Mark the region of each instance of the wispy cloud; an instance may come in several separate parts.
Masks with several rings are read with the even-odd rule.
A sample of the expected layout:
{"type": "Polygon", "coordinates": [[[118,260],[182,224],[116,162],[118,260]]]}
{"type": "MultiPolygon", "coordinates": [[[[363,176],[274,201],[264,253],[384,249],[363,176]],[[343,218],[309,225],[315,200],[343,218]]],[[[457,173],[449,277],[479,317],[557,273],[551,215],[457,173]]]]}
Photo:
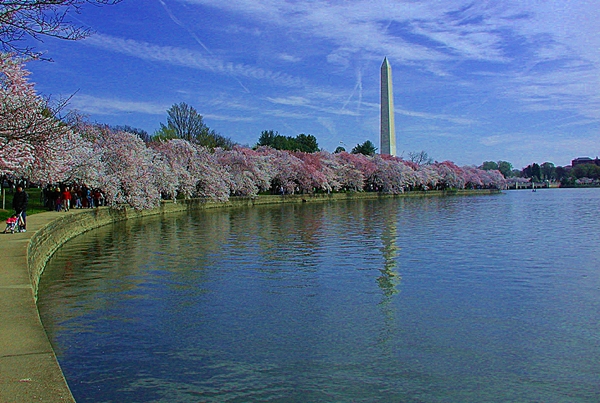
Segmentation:
{"type": "Polygon", "coordinates": [[[101,115],[112,115],[126,113],[141,113],[153,115],[164,115],[169,106],[161,104],[146,102],[133,101],[111,98],[103,98],[82,94],[76,94],[70,102],[70,106],[85,113],[91,113],[101,115]]]}
{"type": "Polygon", "coordinates": [[[278,55],[278,57],[279,59],[285,61],[285,62],[294,63],[300,62],[302,59],[303,58],[286,53],[282,53],[278,55]]]}
{"type": "Polygon", "coordinates": [[[303,97],[295,96],[290,96],[288,97],[283,97],[275,98],[267,97],[267,100],[271,102],[276,104],[296,106],[306,106],[309,104],[309,100],[303,97]]]}
{"type": "Polygon", "coordinates": [[[449,115],[441,114],[437,114],[421,112],[412,111],[398,108],[395,108],[395,113],[407,116],[430,120],[440,120],[462,125],[471,125],[477,123],[476,120],[464,118],[457,117],[449,115]]]}
{"type": "Polygon", "coordinates": [[[324,117],[319,117],[317,120],[322,126],[326,128],[328,132],[332,135],[337,135],[337,131],[335,126],[335,122],[330,118],[324,117]]]}
{"type": "Polygon", "coordinates": [[[214,56],[206,55],[197,51],[183,48],[168,46],[160,46],[141,41],[119,38],[112,36],[100,34],[95,34],[86,39],[84,43],[94,47],[152,62],[158,62],[216,73],[248,78],[261,81],[268,81],[282,86],[299,87],[304,84],[304,80],[285,73],[271,71],[251,65],[230,62],[214,56]]]}
{"type": "Polygon", "coordinates": [[[320,102],[311,100],[303,97],[295,96],[289,96],[291,97],[277,98],[273,98],[267,97],[266,100],[274,104],[290,106],[298,108],[300,107],[324,113],[335,115],[358,116],[358,112],[333,107],[328,104],[324,105],[320,102]]]}
{"type": "Polygon", "coordinates": [[[515,75],[511,80],[513,84],[506,92],[510,97],[521,99],[529,110],[538,111],[556,110],[576,112],[589,118],[600,119],[600,80],[598,80],[599,72],[596,66],[590,64],[572,63],[561,63],[559,67],[546,71],[533,71],[515,75]]]}
{"type": "Polygon", "coordinates": [[[523,135],[521,134],[516,134],[513,133],[509,134],[497,135],[487,136],[480,139],[480,143],[486,146],[496,146],[504,144],[511,144],[518,143],[522,144],[524,142],[522,141],[523,135]]]}
{"type": "MultiPolygon", "coordinates": [[[[324,0],[287,2],[275,0],[234,0],[225,2],[218,0],[185,0],[189,4],[201,4],[242,15],[257,25],[264,24],[285,28],[289,36],[300,35],[329,44],[331,49],[327,54],[327,62],[350,68],[353,59],[360,58],[380,59],[382,55],[387,55],[397,64],[403,64],[444,77],[454,77],[469,74],[499,72],[498,66],[506,66],[502,71],[516,84],[522,76],[528,80],[539,81],[539,73],[528,76],[526,70],[531,66],[553,60],[572,59],[590,63],[590,70],[581,83],[595,82],[590,76],[600,76],[600,36],[597,28],[600,24],[600,8],[593,2],[578,2],[577,5],[559,0],[551,0],[544,2],[525,2],[513,0],[498,2],[463,0],[444,2],[433,0],[416,2],[408,1],[369,0],[346,2],[324,0]],[[463,64],[470,62],[483,63],[479,65],[470,65],[466,71],[463,64]]],[[[587,92],[573,83],[563,87],[562,94],[555,92],[547,104],[548,108],[560,107],[566,96],[583,97],[581,106],[570,103],[587,115],[591,114],[593,108],[583,106],[600,88],[592,88],[587,92]]],[[[508,91],[513,98],[528,105],[532,98],[520,95],[520,90],[530,93],[536,84],[516,86],[515,91],[508,91]]],[[[566,82],[560,76],[560,66],[546,76],[549,85],[557,87],[566,82]]],[[[500,96],[507,82],[497,75],[497,80],[489,85],[496,85],[500,96]]],[[[532,107],[539,108],[539,102],[533,102],[532,107]]]]}
{"type": "Polygon", "coordinates": [[[256,121],[256,118],[247,116],[237,116],[225,115],[211,114],[210,114],[203,115],[204,118],[214,120],[232,122],[251,122],[256,121]]]}

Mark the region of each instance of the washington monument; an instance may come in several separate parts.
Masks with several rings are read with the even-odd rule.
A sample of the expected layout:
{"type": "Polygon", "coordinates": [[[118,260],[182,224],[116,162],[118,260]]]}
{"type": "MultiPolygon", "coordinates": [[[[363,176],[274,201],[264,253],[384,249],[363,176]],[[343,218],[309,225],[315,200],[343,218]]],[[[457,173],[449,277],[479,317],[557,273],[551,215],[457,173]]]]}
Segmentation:
{"type": "Polygon", "coordinates": [[[380,132],[380,154],[396,155],[396,139],[395,134],[394,111],[393,95],[391,66],[385,57],[381,69],[381,118],[380,123],[381,127],[380,132]]]}

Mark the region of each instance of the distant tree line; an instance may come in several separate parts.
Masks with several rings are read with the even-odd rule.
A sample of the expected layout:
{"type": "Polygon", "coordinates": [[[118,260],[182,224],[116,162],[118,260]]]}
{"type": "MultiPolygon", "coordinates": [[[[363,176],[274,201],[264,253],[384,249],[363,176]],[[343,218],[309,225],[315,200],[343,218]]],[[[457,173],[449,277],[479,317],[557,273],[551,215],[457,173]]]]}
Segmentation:
{"type": "Polygon", "coordinates": [[[296,151],[310,153],[318,152],[319,148],[316,137],[309,134],[300,134],[295,137],[281,135],[276,131],[270,130],[266,130],[261,132],[257,145],[257,147],[266,146],[279,150],[296,151]]]}
{"type": "Polygon", "coordinates": [[[600,166],[599,166],[592,163],[588,164],[575,165],[561,181],[561,186],[566,187],[577,187],[600,186],[600,166]]]}
{"type": "Polygon", "coordinates": [[[535,182],[558,182],[561,187],[596,186],[600,186],[600,166],[593,163],[584,164],[580,164],[573,167],[569,166],[556,166],[551,162],[545,162],[541,164],[535,163],[530,164],[520,170],[512,168],[512,164],[506,161],[485,161],[479,168],[485,170],[497,170],[501,172],[506,179],[513,178],[520,178],[535,182]]]}

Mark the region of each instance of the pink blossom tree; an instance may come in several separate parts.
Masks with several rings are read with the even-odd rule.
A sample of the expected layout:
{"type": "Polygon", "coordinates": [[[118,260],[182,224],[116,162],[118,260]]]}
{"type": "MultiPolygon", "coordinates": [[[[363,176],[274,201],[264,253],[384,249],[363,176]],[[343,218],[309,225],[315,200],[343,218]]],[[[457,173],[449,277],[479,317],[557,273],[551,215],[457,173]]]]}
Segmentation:
{"type": "Polygon", "coordinates": [[[331,190],[336,191],[340,191],[343,187],[341,172],[342,168],[340,161],[336,158],[337,154],[332,154],[325,151],[319,152],[320,158],[320,162],[322,167],[322,171],[325,177],[326,186],[325,190],[329,191],[331,190]]]}
{"type": "Polygon", "coordinates": [[[441,177],[438,172],[433,165],[419,165],[415,173],[417,177],[417,181],[420,186],[423,190],[436,189],[441,181],[441,177]]]}
{"type": "Polygon", "coordinates": [[[502,174],[499,170],[490,170],[486,171],[482,170],[478,170],[480,171],[480,176],[482,180],[484,187],[489,188],[500,189],[504,189],[506,186],[506,180],[502,174]]]}
{"type": "Polygon", "coordinates": [[[469,188],[473,188],[475,189],[484,187],[484,182],[482,179],[482,173],[485,172],[474,167],[466,166],[462,168],[464,176],[465,187],[469,188]]]}
{"type": "Polygon", "coordinates": [[[450,161],[444,161],[444,162],[432,164],[440,178],[439,185],[443,188],[450,188],[463,189],[465,184],[464,173],[460,168],[450,161]]]}
{"type": "Polygon", "coordinates": [[[306,192],[311,193],[316,190],[321,190],[329,192],[339,187],[335,176],[330,167],[330,164],[326,164],[325,161],[328,153],[320,152],[310,153],[298,152],[293,154],[303,162],[303,168],[299,173],[298,181],[302,184],[301,188],[306,192]]]}
{"type": "Polygon", "coordinates": [[[33,163],[15,171],[16,175],[28,178],[31,182],[41,184],[49,184],[63,182],[79,182],[83,176],[83,172],[91,173],[98,170],[99,162],[95,155],[92,143],[83,139],[81,136],[68,130],[62,137],[54,139],[48,143],[45,147],[35,147],[33,153],[34,159],[33,163]]]}

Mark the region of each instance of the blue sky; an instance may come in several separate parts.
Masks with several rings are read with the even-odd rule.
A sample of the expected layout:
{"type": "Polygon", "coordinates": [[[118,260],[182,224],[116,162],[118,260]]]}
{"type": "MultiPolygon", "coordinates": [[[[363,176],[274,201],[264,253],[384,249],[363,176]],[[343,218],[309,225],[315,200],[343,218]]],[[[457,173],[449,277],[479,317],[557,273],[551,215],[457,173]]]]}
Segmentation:
{"type": "Polygon", "coordinates": [[[73,22],[93,28],[95,35],[76,43],[49,39],[34,45],[54,62],[33,62],[28,65],[39,92],[57,98],[74,95],[69,106],[88,115],[92,121],[138,127],[153,133],[166,118],[166,111],[173,103],[186,102],[200,111],[209,127],[243,145],[255,145],[262,130],[275,130],[284,135],[313,134],[322,148],[332,152],[340,143],[348,149],[369,139],[379,146],[379,79],[381,63],[386,56],[392,65],[398,156],[423,150],[437,161],[450,160],[460,165],[478,165],[487,160],[507,160],[519,169],[533,162],[566,165],[577,156],[600,156],[600,9],[596,1],[576,0],[463,1],[459,0],[388,1],[376,0],[124,0],[119,5],[102,7],[85,6],[81,14],[70,15],[73,22]]]}

